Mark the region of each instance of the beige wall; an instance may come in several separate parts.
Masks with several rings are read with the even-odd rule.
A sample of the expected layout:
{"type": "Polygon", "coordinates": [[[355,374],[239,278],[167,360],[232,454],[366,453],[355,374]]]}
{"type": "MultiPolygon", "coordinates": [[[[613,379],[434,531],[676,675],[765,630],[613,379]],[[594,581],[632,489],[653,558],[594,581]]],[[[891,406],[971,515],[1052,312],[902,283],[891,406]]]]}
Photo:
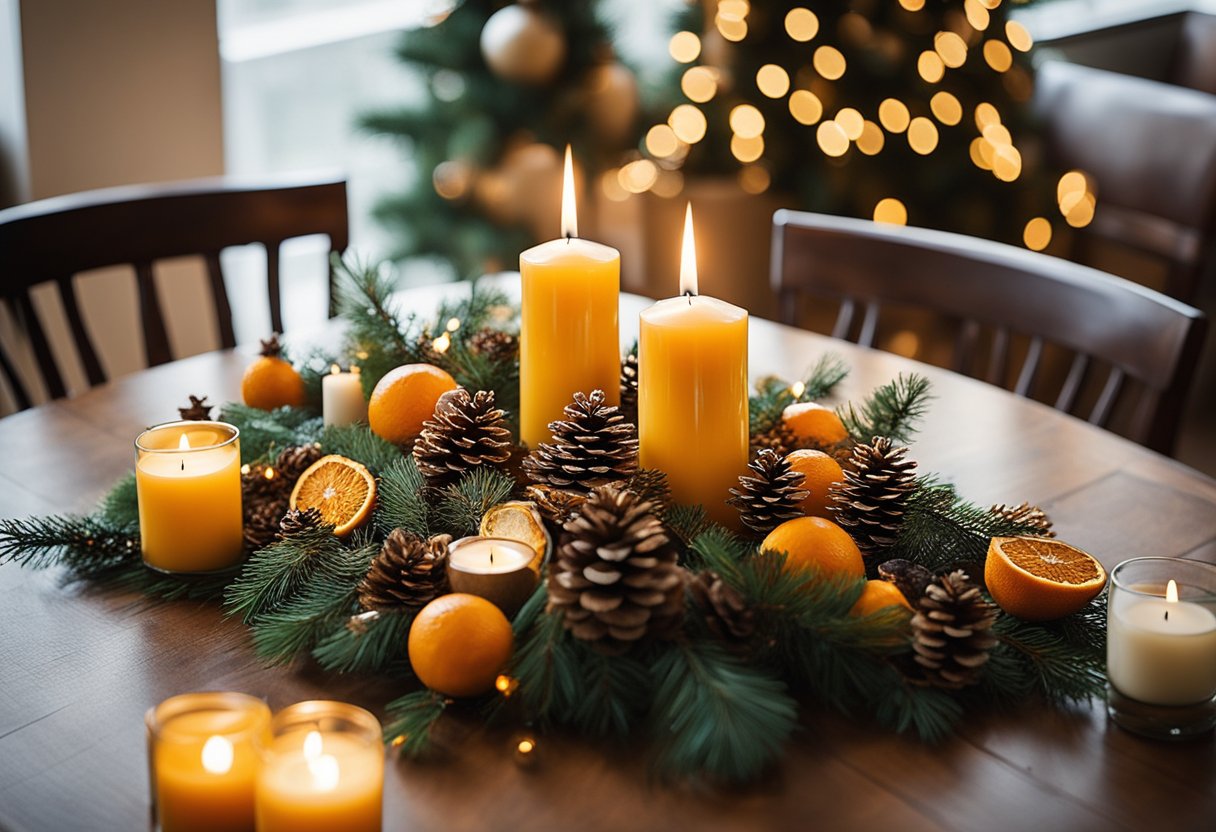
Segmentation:
{"type": "MultiPolygon", "coordinates": [[[[214,0],[0,0],[0,12],[18,11],[20,30],[20,67],[24,109],[14,108],[25,124],[13,125],[14,116],[0,111],[0,136],[23,135],[28,157],[23,173],[29,199],[119,185],[223,174],[220,72],[214,0]]],[[[108,372],[115,376],[143,366],[132,274],[119,268],[79,278],[86,318],[108,372]]],[[[157,271],[164,304],[173,309],[198,310],[206,297],[202,268],[198,262],[171,263],[157,271]]],[[[171,340],[178,356],[215,347],[212,318],[190,314],[171,316],[171,340]]],[[[44,323],[58,317],[55,300],[46,291],[36,298],[44,323]]],[[[55,325],[57,354],[72,353],[64,327],[55,325]]],[[[66,380],[77,391],[85,385],[77,367],[69,366],[66,380]]],[[[6,344],[13,335],[11,321],[0,320],[6,344]]]]}

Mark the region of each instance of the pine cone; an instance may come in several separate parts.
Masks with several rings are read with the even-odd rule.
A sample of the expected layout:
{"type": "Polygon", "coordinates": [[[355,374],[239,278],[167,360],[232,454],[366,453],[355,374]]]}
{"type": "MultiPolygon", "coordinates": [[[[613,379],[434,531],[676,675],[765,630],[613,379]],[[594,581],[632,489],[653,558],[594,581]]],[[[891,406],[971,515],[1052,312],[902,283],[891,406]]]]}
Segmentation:
{"type": "Polygon", "coordinates": [[[852,450],[850,466],[843,466],[844,482],[832,484],[829,490],[834,504],[829,506],[836,522],[850,534],[864,555],[870,556],[895,543],[902,524],[907,501],[915,486],[915,461],[906,458],[907,448],[895,447],[889,438],[875,437],[869,445],[859,444],[852,450]]]}
{"type": "Polygon", "coordinates": [[[527,497],[534,502],[546,520],[560,527],[577,515],[586,499],[586,495],[580,492],[567,491],[543,485],[530,485],[526,490],[527,497]]]}
{"type": "Polygon", "coordinates": [[[638,355],[636,351],[631,351],[621,360],[620,379],[620,407],[622,415],[636,425],[638,418],[638,355]]]}
{"type": "Polygon", "coordinates": [[[260,339],[261,349],[259,354],[264,357],[279,358],[283,356],[283,348],[279,339],[280,333],[274,332],[269,339],[260,339]]]}
{"type": "Polygon", "coordinates": [[[1004,504],[996,504],[989,509],[990,513],[1002,517],[1011,522],[1030,526],[1036,530],[1035,534],[1041,537],[1056,538],[1052,522],[1046,513],[1039,507],[1024,502],[1020,505],[1011,507],[1004,504]]]}
{"type": "Polygon", "coordinates": [[[512,445],[510,433],[504,422],[504,411],[494,406],[494,392],[478,391],[472,395],[462,387],[442,394],[437,403],[433,416],[424,422],[422,431],[412,451],[418,468],[430,486],[439,487],[454,484],[468,471],[480,465],[506,463],[511,455],[512,445]]]}
{"type": "Polygon", "coordinates": [[[924,595],[926,588],[935,580],[932,572],[923,566],[904,559],[893,559],[885,562],[877,567],[879,578],[895,584],[909,603],[914,607],[924,595]]]}
{"type": "Polygon", "coordinates": [[[566,628],[604,653],[621,653],[644,637],[669,638],[683,619],[683,570],[677,565],[677,549],[648,503],[628,491],[610,486],[593,489],[578,515],[566,524],[549,576],[549,610],[561,613],[566,628]]]}
{"type": "Polygon", "coordinates": [[[801,502],[808,496],[808,492],[799,488],[805,475],[792,469],[787,459],[771,449],[764,449],[748,466],[757,476],[739,476],[740,487],[730,489],[732,496],[727,502],[739,510],[742,523],[756,533],[764,535],[785,521],[802,516],[801,502]]]}
{"type": "Polygon", "coordinates": [[[293,484],[285,480],[274,466],[261,463],[254,463],[241,467],[241,487],[243,504],[248,511],[253,505],[271,501],[288,501],[293,484]]]}
{"type": "Polygon", "coordinates": [[[280,521],[278,535],[280,539],[304,532],[315,528],[319,528],[322,524],[322,517],[319,510],[315,507],[310,507],[302,511],[297,509],[290,509],[285,513],[280,521]]]}
{"type": "Polygon", "coordinates": [[[283,497],[266,500],[259,500],[244,504],[243,536],[246,548],[250,550],[262,549],[279,539],[280,522],[288,508],[288,499],[283,497]]]}
{"type": "Polygon", "coordinates": [[[798,435],[782,421],[778,420],[771,429],[765,432],[758,433],[752,436],[750,441],[753,454],[766,449],[771,449],[783,456],[800,447],[798,435]]]}
{"type": "Polygon", "coordinates": [[[554,438],[554,443],[541,443],[523,463],[524,471],[533,482],[586,493],[596,487],[628,480],[637,469],[638,441],[634,425],[626,421],[617,407],[606,405],[604,392],[596,389],[589,396],[575,392],[573,403],[563,410],[570,419],[551,422],[548,427],[554,438]]]}
{"type": "Polygon", "coordinates": [[[197,397],[193,395],[188,395],[190,403],[189,407],[178,408],[181,419],[191,421],[206,421],[212,418],[211,413],[213,406],[207,404],[207,397],[197,397]]]}
{"type": "Polygon", "coordinates": [[[440,535],[424,540],[401,529],[395,529],[387,537],[379,554],[375,557],[367,574],[358,588],[360,606],[368,610],[420,609],[432,600],[446,591],[447,579],[446,569],[450,536],[440,535]]]}
{"type": "Polygon", "coordinates": [[[306,469],[321,458],[322,454],[319,444],[314,443],[305,445],[289,447],[280,452],[274,464],[275,469],[288,489],[294,488],[295,484],[306,469]]]}
{"type": "Polygon", "coordinates": [[[640,469],[628,479],[624,487],[635,494],[639,499],[652,503],[654,511],[659,514],[665,513],[671,504],[671,493],[667,476],[663,471],[656,469],[640,469]]]}
{"type": "Polygon", "coordinates": [[[959,689],[977,682],[983,665],[988,661],[991,649],[997,642],[991,631],[997,616],[997,608],[983,597],[978,586],[962,570],[957,570],[930,583],[916,606],[916,613],[912,620],[916,664],[920,666],[924,682],[933,686],[950,689],[959,689]]]}
{"type": "Polygon", "coordinates": [[[506,331],[487,327],[474,332],[469,338],[469,347],[472,352],[485,356],[496,362],[503,362],[513,359],[518,353],[518,337],[506,331]]]}
{"type": "Polygon", "coordinates": [[[717,573],[708,570],[696,574],[689,582],[688,589],[695,605],[703,615],[707,625],[714,634],[725,640],[743,640],[755,632],[755,612],[747,607],[744,598],[736,589],[725,583],[717,573]]]}

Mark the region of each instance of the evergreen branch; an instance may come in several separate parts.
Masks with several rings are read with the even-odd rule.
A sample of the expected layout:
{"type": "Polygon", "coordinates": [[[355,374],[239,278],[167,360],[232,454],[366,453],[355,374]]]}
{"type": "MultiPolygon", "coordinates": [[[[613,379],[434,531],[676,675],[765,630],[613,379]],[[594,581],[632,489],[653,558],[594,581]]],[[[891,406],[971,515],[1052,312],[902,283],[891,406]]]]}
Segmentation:
{"type": "Polygon", "coordinates": [[[381,472],[377,493],[378,502],[375,518],[376,527],[385,536],[398,527],[424,539],[430,536],[430,507],[424,493],[425,483],[411,454],[400,457],[381,472]]]}
{"type": "MultiPolygon", "coordinates": [[[[1000,642],[993,650],[986,673],[996,683],[1008,683],[1011,676],[1024,681],[1011,685],[1010,695],[1028,687],[1054,704],[1072,701],[1083,701],[1103,696],[1105,689],[1105,652],[1099,645],[1100,635],[1091,632],[1079,637],[1075,631],[1071,634],[1076,641],[1069,641],[1058,626],[1031,623],[1003,613],[998,618],[993,630],[1000,642]]],[[[1095,616],[1086,624],[1075,620],[1071,626],[1083,630],[1100,626],[1095,616]]],[[[985,689],[994,699],[1006,695],[1004,691],[994,689],[995,684],[986,684],[985,689]]]]}
{"type": "Polygon", "coordinates": [[[342,673],[359,672],[383,673],[389,670],[403,675],[411,673],[406,649],[408,634],[415,615],[404,611],[383,611],[359,620],[350,619],[319,642],[312,652],[319,665],[326,670],[342,673]]]}
{"type": "MultiPolygon", "coordinates": [[[[416,356],[416,347],[406,339],[409,321],[403,321],[391,303],[391,297],[396,287],[394,281],[383,273],[379,265],[341,257],[335,253],[331,258],[331,266],[337,279],[335,289],[338,311],[349,324],[352,341],[357,344],[375,344],[385,347],[403,358],[416,356]]],[[[371,380],[373,387],[378,378],[371,380]]]]}
{"type": "Polygon", "coordinates": [[[711,525],[704,507],[700,505],[689,506],[685,505],[673,504],[664,513],[662,519],[664,526],[672,533],[686,546],[690,544],[711,525]]]}
{"type": "Polygon", "coordinates": [[[962,716],[962,704],[945,691],[933,687],[912,685],[900,676],[897,670],[888,666],[889,682],[871,692],[868,698],[871,709],[880,724],[901,734],[914,731],[921,740],[932,743],[939,742],[953,734],[962,716]]]}
{"type": "Polygon", "coordinates": [[[760,380],[756,386],[756,393],[749,397],[749,418],[751,434],[767,433],[779,422],[785,408],[794,403],[817,401],[830,395],[837,385],[849,375],[849,368],[840,357],[832,353],[824,353],[802,381],[803,388],[798,396],[794,395],[793,386],[779,378],[772,376],[760,380]]]}
{"type": "Polygon", "coordinates": [[[346,551],[329,525],[313,529],[308,529],[278,541],[254,553],[247,561],[239,576],[226,590],[224,603],[228,615],[240,615],[247,624],[264,613],[274,610],[303,589],[314,574],[325,562],[341,558],[346,551]]]}
{"type": "MultiPolygon", "coordinates": [[[[510,674],[519,682],[516,694],[530,720],[535,720],[544,725],[560,724],[565,721],[561,716],[577,710],[583,689],[582,666],[572,638],[564,628],[561,616],[545,612],[536,613],[534,621],[518,640],[510,674]]],[[[525,610],[537,600],[535,594],[525,606],[525,610]]]]}
{"type": "Polygon", "coordinates": [[[595,738],[614,737],[621,739],[629,736],[645,715],[651,695],[649,670],[645,664],[633,655],[606,656],[591,649],[580,642],[576,646],[581,654],[581,670],[579,676],[582,683],[582,691],[571,714],[558,716],[557,721],[574,727],[583,735],[595,738]]]}
{"type": "Polygon", "coordinates": [[[238,403],[227,403],[221,408],[220,419],[237,427],[240,432],[241,458],[242,463],[249,463],[268,458],[287,447],[318,441],[323,421],[313,413],[301,408],[284,407],[271,411],[265,411],[238,403]]]}
{"type": "Polygon", "coordinates": [[[905,376],[901,373],[896,379],[874,390],[859,407],[849,403],[836,409],[851,437],[857,442],[868,443],[876,436],[888,437],[894,441],[904,443],[910,442],[917,431],[917,424],[928,411],[928,403],[931,398],[931,384],[927,378],[916,373],[905,376]]]}
{"type": "Polygon", "coordinates": [[[491,508],[507,499],[515,488],[515,480],[507,473],[487,465],[480,465],[465,473],[457,484],[442,489],[439,493],[436,508],[437,525],[444,531],[458,537],[477,534],[483,515],[491,508]]]}
{"type": "Polygon", "coordinates": [[[0,563],[10,562],[30,569],[43,569],[60,566],[79,573],[99,573],[118,566],[140,562],[138,526],[113,523],[99,515],[54,515],[0,520],[0,563]]]}
{"type": "Polygon", "coordinates": [[[408,758],[419,758],[430,748],[432,729],[452,701],[427,689],[409,693],[389,703],[385,713],[386,723],[383,730],[384,740],[408,758]]]}
{"type": "Polygon", "coordinates": [[[695,641],[685,644],[673,644],[658,655],[651,668],[653,683],[652,719],[659,750],[656,766],[666,776],[685,777],[703,774],[733,782],[753,781],[777,758],[796,725],[797,707],[783,682],[709,641],[695,641]]]}
{"type": "Polygon", "coordinates": [[[344,426],[328,426],[324,428],[320,440],[322,452],[326,454],[337,454],[364,464],[374,474],[379,474],[401,459],[403,453],[397,447],[373,433],[368,426],[361,424],[353,424],[344,426]]]}
{"type": "Polygon", "coordinates": [[[138,529],[139,519],[136,481],[134,472],[130,472],[118,481],[102,499],[98,511],[100,518],[114,527],[121,528],[138,529]]]}

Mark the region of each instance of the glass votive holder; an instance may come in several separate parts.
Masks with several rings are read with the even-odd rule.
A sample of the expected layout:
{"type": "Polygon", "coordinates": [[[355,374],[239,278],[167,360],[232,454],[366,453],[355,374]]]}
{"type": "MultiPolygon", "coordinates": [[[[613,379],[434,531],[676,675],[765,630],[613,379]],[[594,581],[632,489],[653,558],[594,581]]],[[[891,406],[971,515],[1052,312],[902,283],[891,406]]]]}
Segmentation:
{"type": "Polygon", "coordinates": [[[359,707],[335,701],[304,701],[284,709],[273,717],[270,732],[260,746],[262,764],[257,778],[256,811],[258,832],[325,832],[338,829],[348,832],[380,832],[382,824],[382,801],[385,753],[381,726],[372,714],[359,707]]]}
{"type": "Polygon", "coordinates": [[[1158,739],[1187,739],[1207,733],[1216,727],[1216,565],[1176,558],[1146,557],[1121,562],[1111,573],[1108,607],[1107,647],[1108,713],[1116,724],[1134,733],[1158,739]]]}
{"type": "Polygon", "coordinates": [[[240,563],[244,549],[242,516],[239,429],[229,424],[211,421],[176,421],[147,429],[136,438],[136,476],[142,556],[146,566],[168,573],[203,573],[221,571],[240,563]]]}
{"type": "Polygon", "coordinates": [[[248,695],[228,692],[205,692],[177,695],[148,710],[146,715],[152,827],[163,832],[248,832],[254,829],[254,794],[259,757],[255,744],[269,729],[272,714],[264,701],[248,695]]]}

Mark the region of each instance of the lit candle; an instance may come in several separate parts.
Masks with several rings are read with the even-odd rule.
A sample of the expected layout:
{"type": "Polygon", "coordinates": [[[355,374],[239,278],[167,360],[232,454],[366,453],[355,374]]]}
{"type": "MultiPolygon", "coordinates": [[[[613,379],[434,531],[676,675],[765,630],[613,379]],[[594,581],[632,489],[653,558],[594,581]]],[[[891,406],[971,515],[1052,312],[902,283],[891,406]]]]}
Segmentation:
{"type": "Polygon", "coordinates": [[[619,404],[620,345],[618,331],[620,270],[618,250],[578,238],[571,155],[567,146],[562,201],[562,239],[546,242],[520,254],[522,297],[520,341],[521,440],[532,448],[551,439],[548,423],[563,418],[563,410],[577,392],[589,393],[596,388],[605,391],[609,404],[619,404]]]}
{"type": "Polygon", "coordinates": [[[525,543],[504,538],[466,537],[451,543],[449,547],[448,573],[449,581],[454,592],[477,595],[495,604],[509,617],[513,616],[532,594],[539,583],[538,560],[535,550],[525,543]]]}
{"type": "Polygon", "coordinates": [[[312,701],[295,704],[276,715],[272,723],[272,736],[264,746],[256,788],[257,832],[326,832],[339,829],[349,832],[377,832],[381,829],[384,768],[384,753],[379,722],[366,710],[338,702],[312,701]]]}
{"type": "Polygon", "coordinates": [[[323,421],[325,425],[343,426],[366,420],[367,416],[367,404],[364,398],[360,374],[358,366],[352,366],[349,372],[342,372],[340,367],[336,364],[331,367],[331,372],[322,378],[323,421]]]}
{"type": "Polygon", "coordinates": [[[148,711],[145,720],[148,732],[149,769],[154,815],[162,832],[246,832],[254,829],[254,789],[258,760],[254,741],[269,729],[270,711],[263,701],[240,693],[200,693],[175,696],[148,711]]]}
{"type": "Polygon", "coordinates": [[[639,464],[644,468],[656,468],[667,473],[673,499],[680,504],[703,504],[711,519],[734,527],[738,514],[724,503],[748,461],[747,311],[726,302],[697,294],[697,270],[690,204],[686,213],[680,277],[681,296],[658,302],[641,313],[639,351],[639,464]]]}
{"type": "Polygon", "coordinates": [[[239,437],[238,428],[221,422],[180,421],[149,428],[136,439],[137,458],[136,481],[143,561],[150,567],[167,572],[208,572],[229,568],[241,560],[243,553],[239,437]]]}

